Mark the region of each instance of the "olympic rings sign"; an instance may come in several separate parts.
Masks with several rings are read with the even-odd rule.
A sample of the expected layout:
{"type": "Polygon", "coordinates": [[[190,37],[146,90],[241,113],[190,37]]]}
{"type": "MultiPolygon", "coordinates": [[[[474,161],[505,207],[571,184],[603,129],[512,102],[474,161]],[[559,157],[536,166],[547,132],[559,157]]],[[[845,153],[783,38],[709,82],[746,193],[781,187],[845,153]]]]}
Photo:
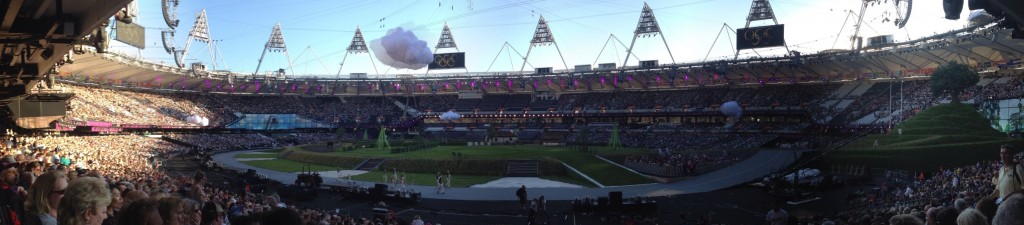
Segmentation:
{"type": "Polygon", "coordinates": [[[737,29],[736,33],[740,37],[737,37],[737,49],[740,50],[744,49],[768,47],[781,46],[785,44],[784,37],[784,29],[783,25],[772,25],[774,26],[753,27],[749,28],[737,29]]]}
{"type": "Polygon", "coordinates": [[[452,53],[434,54],[434,59],[430,64],[428,68],[431,69],[439,69],[462,68],[466,67],[464,61],[465,57],[465,53],[461,52],[456,53],[452,53]]]}

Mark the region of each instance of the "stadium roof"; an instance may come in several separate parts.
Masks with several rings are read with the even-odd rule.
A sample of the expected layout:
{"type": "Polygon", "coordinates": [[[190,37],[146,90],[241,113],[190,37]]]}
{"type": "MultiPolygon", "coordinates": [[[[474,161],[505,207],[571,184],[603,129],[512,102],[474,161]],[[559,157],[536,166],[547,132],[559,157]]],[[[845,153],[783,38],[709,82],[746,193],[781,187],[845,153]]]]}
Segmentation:
{"type": "MultiPolygon", "coordinates": [[[[552,74],[518,73],[495,73],[441,74],[415,78],[390,78],[372,79],[372,81],[399,81],[408,82],[446,80],[529,79],[540,77],[551,77],[593,74],[618,74],[622,72],[637,75],[649,75],[661,77],[637,77],[637,79],[661,79],[667,76],[679,76],[689,80],[714,79],[737,80],[744,82],[801,82],[850,79],[867,74],[874,77],[921,75],[947,61],[959,61],[973,65],[980,64],[994,67],[1024,55],[1024,41],[1010,38],[1010,31],[990,25],[975,26],[905,42],[869,47],[857,52],[846,50],[828,50],[817,53],[808,53],[799,57],[793,56],[714,61],[644,68],[631,67],[618,70],[580,72],[556,71],[552,74]]],[[[142,61],[135,58],[108,53],[103,54],[89,52],[74,56],[74,61],[61,68],[61,76],[71,75],[98,83],[131,84],[142,87],[157,87],[182,90],[206,90],[232,84],[283,82],[280,78],[246,74],[233,74],[184,69],[142,61]]],[[[292,79],[301,87],[312,82],[323,84],[338,81],[365,81],[365,79],[337,79],[332,78],[306,78],[292,79]]],[[[247,90],[234,90],[241,93],[247,90]]]]}

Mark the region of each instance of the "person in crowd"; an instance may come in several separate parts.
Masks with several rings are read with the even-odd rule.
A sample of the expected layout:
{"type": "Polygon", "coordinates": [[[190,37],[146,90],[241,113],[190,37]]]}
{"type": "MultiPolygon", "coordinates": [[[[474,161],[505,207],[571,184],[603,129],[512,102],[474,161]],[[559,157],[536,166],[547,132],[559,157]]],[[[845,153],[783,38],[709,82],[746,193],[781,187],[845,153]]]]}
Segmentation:
{"type": "Polygon", "coordinates": [[[995,204],[995,198],[991,197],[992,196],[988,196],[982,198],[976,203],[974,208],[978,210],[981,214],[987,218],[986,223],[991,224],[992,220],[995,216],[998,205],[995,204]]]}
{"type": "Polygon", "coordinates": [[[124,205],[129,205],[135,201],[143,199],[149,198],[149,193],[148,195],[145,191],[139,190],[131,190],[126,193],[123,199],[124,205]]]}
{"type": "Polygon", "coordinates": [[[260,224],[258,218],[253,216],[247,215],[239,215],[235,216],[232,216],[229,220],[229,224],[234,225],[256,225],[260,224]]]}
{"type": "Polygon", "coordinates": [[[452,176],[450,170],[448,170],[446,171],[445,182],[445,188],[451,189],[451,182],[452,176]]]}
{"type": "Polygon", "coordinates": [[[300,214],[294,210],[289,208],[275,208],[275,209],[262,213],[259,218],[259,224],[305,224],[305,222],[300,214]]]}
{"type": "Polygon", "coordinates": [[[437,188],[437,192],[441,194],[445,194],[444,177],[441,173],[439,170],[436,175],[435,180],[437,188]]]}
{"type": "Polygon", "coordinates": [[[415,215],[414,218],[410,224],[411,225],[424,225],[424,222],[419,215],[415,215]]]}
{"type": "Polygon", "coordinates": [[[201,210],[202,206],[199,202],[192,199],[185,198],[187,199],[183,199],[183,203],[185,206],[186,213],[183,222],[184,225],[199,225],[201,221],[202,216],[202,212],[201,210]]]}
{"type": "Polygon", "coordinates": [[[992,221],[992,225],[1024,225],[1024,192],[1017,192],[1006,196],[1005,200],[1000,204],[992,221]]]}
{"type": "Polygon", "coordinates": [[[969,204],[968,204],[967,200],[966,200],[962,198],[957,198],[954,202],[954,204],[953,204],[955,208],[958,213],[969,208],[969,204]]]}
{"type": "Polygon", "coordinates": [[[993,179],[993,183],[996,187],[994,193],[993,191],[992,196],[996,197],[996,204],[1000,204],[1009,194],[1024,188],[1024,166],[1014,162],[1012,146],[1010,145],[1002,145],[1000,148],[1000,157],[1003,164],[999,171],[998,176],[993,179]]]}
{"type": "Polygon", "coordinates": [[[517,190],[516,195],[518,198],[520,204],[521,210],[526,210],[527,204],[527,193],[525,185],[523,185],[517,190]]]}
{"type": "Polygon", "coordinates": [[[892,216],[889,220],[889,225],[925,225],[923,221],[919,218],[915,216],[908,214],[900,214],[898,215],[892,216]]]}
{"type": "Polygon", "coordinates": [[[173,196],[164,197],[158,198],[158,208],[160,216],[162,219],[162,225],[184,225],[184,222],[187,211],[184,207],[184,203],[179,197],[173,196]]]}
{"type": "Polygon", "coordinates": [[[134,202],[126,206],[118,213],[117,224],[120,225],[163,225],[163,219],[160,215],[159,206],[160,202],[155,199],[146,198],[134,202]]]}
{"type": "Polygon", "coordinates": [[[951,206],[947,206],[940,209],[936,215],[935,219],[935,224],[940,225],[949,225],[956,224],[959,213],[955,208],[951,206]]]}
{"type": "Polygon", "coordinates": [[[28,212],[27,217],[37,219],[41,225],[57,225],[57,207],[65,193],[69,184],[67,180],[66,174],[61,171],[50,171],[39,176],[30,188],[28,192],[28,197],[25,206],[28,212]]]}
{"type": "Polygon", "coordinates": [[[83,177],[75,180],[69,184],[58,206],[57,219],[57,224],[64,225],[100,225],[107,216],[106,211],[112,200],[111,195],[106,183],[98,178],[88,177],[83,177]]]}
{"type": "Polygon", "coordinates": [[[116,187],[112,187],[114,188],[110,188],[112,199],[111,203],[107,210],[108,217],[104,221],[103,225],[112,225],[117,224],[117,216],[121,209],[124,205],[124,201],[122,196],[122,191],[116,187]]]}
{"type": "Polygon", "coordinates": [[[31,187],[38,177],[43,174],[43,171],[41,163],[36,161],[32,161],[25,165],[24,170],[20,176],[21,178],[21,186],[26,187],[31,187]]]}
{"type": "Polygon", "coordinates": [[[222,207],[218,204],[214,202],[206,202],[202,208],[202,212],[200,225],[223,225],[224,223],[225,212],[222,207]]]}
{"type": "Polygon", "coordinates": [[[988,219],[977,210],[972,208],[968,208],[963,211],[959,215],[956,220],[956,225],[989,225],[988,219]]]}
{"type": "Polygon", "coordinates": [[[789,215],[787,211],[781,208],[781,203],[775,202],[777,203],[773,203],[773,209],[768,212],[766,216],[766,222],[770,225],[786,225],[788,221],[789,215]]]}
{"type": "Polygon", "coordinates": [[[22,203],[27,191],[22,187],[17,185],[17,174],[16,163],[13,158],[5,157],[0,161],[0,190],[0,222],[4,225],[17,225],[24,222],[26,213],[22,203]]]}

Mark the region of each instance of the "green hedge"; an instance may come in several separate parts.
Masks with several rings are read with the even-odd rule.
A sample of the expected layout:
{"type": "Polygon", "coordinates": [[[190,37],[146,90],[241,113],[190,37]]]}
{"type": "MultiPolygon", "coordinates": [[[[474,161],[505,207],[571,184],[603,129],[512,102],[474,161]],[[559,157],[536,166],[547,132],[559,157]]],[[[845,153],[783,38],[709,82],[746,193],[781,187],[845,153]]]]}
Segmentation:
{"type": "Polygon", "coordinates": [[[279,157],[290,160],[295,161],[320,165],[345,168],[353,168],[365,160],[363,159],[365,158],[340,156],[329,154],[317,153],[292,149],[288,149],[279,154],[279,157]]]}
{"type": "MultiPolygon", "coordinates": [[[[435,173],[438,171],[446,171],[450,170],[453,174],[474,175],[503,176],[507,171],[508,160],[500,159],[481,159],[467,160],[463,159],[459,160],[453,159],[412,159],[388,158],[379,168],[390,170],[395,169],[402,171],[413,173],[435,173]]],[[[566,175],[564,167],[559,162],[549,159],[540,160],[539,167],[542,175],[566,175]]]]}
{"type": "Polygon", "coordinates": [[[407,145],[399,146],[390,148],[390,152],[393,154],[408,152],[422,150],[430,149],[439,146],[435,143],[423,143],[425,144],[407,145]]]}
{"type": "MultiPolygon", "coordinates": [[[[450,170],[453,174],[495,176],[503,176],[507,171],[508,162],[504,159],[419,159],[397,158],[389,158],[378,168],[390,170],[395,169],[402,171],[413,173],[433,173],[450,170]]],[[[294,161],[335,167],[348,168],[354,168],[366,158],[359,157],[351,157],[328,154],[317,153],[293,149],[288,149],[279,154],[279,157],[294,161]]],[[[565,168],[557,161],[551,158],[540,160],[539,167],[541,175],[566,175],[565,168]]]]}

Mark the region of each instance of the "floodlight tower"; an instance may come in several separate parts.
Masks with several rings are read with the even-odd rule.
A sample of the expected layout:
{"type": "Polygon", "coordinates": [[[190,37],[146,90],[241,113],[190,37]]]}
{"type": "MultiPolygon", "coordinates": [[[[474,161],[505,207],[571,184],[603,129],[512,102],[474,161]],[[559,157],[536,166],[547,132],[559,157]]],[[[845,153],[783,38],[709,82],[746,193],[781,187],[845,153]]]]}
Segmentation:
{"type": "Polygon", "coordinates": [[[254,74],[258,74],[264,57],[267,52],[283,52],[285,55],[288,62],[289,66],[290,73],[294,75],[292,63],[286,47],[284,38],[280,27],[280,23],[277,23],[273,28],[271,35],[267,42],[259,60],[256,70],[254,74]]]}
{"type": "Polygon", "coordinates": [[[636,30],[634,32],[634,36],[627,51],[627,56],[622,65],[624,69],[634,46],[637,38],[640,37],[661,36],[666,49],[668,51],[671,61],[675,64],[674,58],[667,44],[667,42],[657,22],[652,10],[645,1],[636,30]]]}
{"type": "Polygon", "coordinates": [[[435,48],[435,53],[436,53],[438,49],[447,48],[455,48],[457,52],[459,50],[455,42],[452,34],[451,33],[449,26],[445,22],[441,35],[437,44],[435,48]]]}
{"type": "Polygon", "coordinates": [[[374,67],[375,73],[379,74],[375,65],[374,61],[366,44],[363,36],[359,27],[357,27],[351,42],[349,46],[346,50],[346,54],[340,64],[339,70],[337,74],[338,78],[340,78],[341,72],[348,55],[351,54],[361,54],[365,53],[370,58],[371,64],[374,67]]]}
{"type": "MultiPolygon", "coordinates": [[[[750,28],[751,22],[763,20],[772,20],[775,25],[780,25],[775,17],[772,9],[768,0],[753,0],[744,28],[750,28]]],[[[738,49],[734,56],[734,60],[737,59],[740,51],[738,49]]],[[[783,45],[786,49],[786,52],[791,52],[785,43],[783,40],[783,45]]],[[[738,34],[737,39],[738,39],[740,34],[738,34]]]]}
{"type": "Polygon", "coordinates": [[[210,53],[212,68],[216,70],[216,62],[208,25],[206,13],[205,9],[197,14],[195,23],[190,32],[184,48],[182,51],[180,59],[175,57],[179,67],[183,68],[185,67],[184,60],[187,59],[187,53],[189,52],[189,48],[193,40],[206,43],[210,53]]]}
{"type": "MultiPolygon", "coordinates": [[[[851,50],[859,50],[857,43],[862,40],[859,34],[863,22],[864,16],[869,6],[880,5],[884,6],[889,1],[871,0],[863,0],[861,6],[859,14],[856,14],[857,18],[857,22],[854,26],[854,33],[851,37],[851,50]]],[[[909,19],[912,8],[912,0],[896,0],[891,3],[893,3],[892,8],[887,10],[895,11],[896,17],[893,21],[897,28],[902,29],[909,19]]],[[[886,16],[885,20],[889,20],[888,16],[886,16]]]]}
{"type": "Polygon", "coordinates": [[[524,58],[524,62],[521,67],[520,73],[525,69],[525,65],[528,64],[528,59],[532,50],[536,46],[543,46],[553,44],[556,48],[566,70],[568,70],[567,64],[566,64],[561,52],[546,21],[542,15],[539,20],[530,46],[525,57],[524,58]]]}

